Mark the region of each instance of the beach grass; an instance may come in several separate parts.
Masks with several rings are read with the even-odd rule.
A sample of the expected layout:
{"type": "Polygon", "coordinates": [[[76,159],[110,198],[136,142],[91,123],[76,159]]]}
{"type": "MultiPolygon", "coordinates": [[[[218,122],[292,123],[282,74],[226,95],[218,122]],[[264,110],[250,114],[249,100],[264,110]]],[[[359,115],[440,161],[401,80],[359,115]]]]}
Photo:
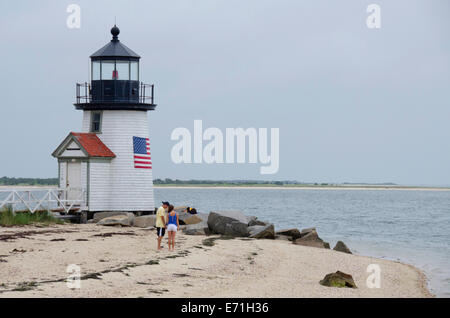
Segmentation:
{"type": "Polygon", "coordinates": [[[28,213],[30,212],[24,213],[14,213],[10,207],[5,207],[0,213],[0,226],[6,227],[17,226],[21,226],[33,224],[40,224],[44,225],[57,224],[61,224],[65,222],[56,218],[47,211],[42,212],[28,213]]]}

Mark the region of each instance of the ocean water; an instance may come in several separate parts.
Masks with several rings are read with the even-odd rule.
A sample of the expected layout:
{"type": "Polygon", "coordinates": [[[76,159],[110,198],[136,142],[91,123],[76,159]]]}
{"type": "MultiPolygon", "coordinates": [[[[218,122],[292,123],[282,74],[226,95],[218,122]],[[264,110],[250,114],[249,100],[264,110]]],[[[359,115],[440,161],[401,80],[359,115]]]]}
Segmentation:
{"type": "Polygon", "coordinates": [[[201,212],[208,212],[214,210],[240,210],[247,215],[252,215],[275,224],[276,229],[316,227],[320,237],[331,244],[331,248],[339,240],[344,241],[355,254],[401,261],[415,266],[424,271],[427,276],[429,289],[439,297],[450,297],[450,191],[390,190],[350,190],[262,189],[172,188],[157,188],[155,191],[156,203],[166,199],[176,206],[184,205],[195,207],[201,212]]]}

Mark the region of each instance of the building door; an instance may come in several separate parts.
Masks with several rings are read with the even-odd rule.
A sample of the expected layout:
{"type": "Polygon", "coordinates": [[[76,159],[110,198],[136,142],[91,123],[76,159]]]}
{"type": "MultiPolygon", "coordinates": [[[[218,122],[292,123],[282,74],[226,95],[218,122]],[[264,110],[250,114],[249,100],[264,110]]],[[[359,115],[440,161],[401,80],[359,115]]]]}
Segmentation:
{"type": "Polygon", "coordinates": [[[67,200],[75,200],[80,199],[81,189],[81,163],[82,162],[79,161],[75,162],[68,162],[67,167],[67,176],[66,180],[67,196],[67,200]]]}

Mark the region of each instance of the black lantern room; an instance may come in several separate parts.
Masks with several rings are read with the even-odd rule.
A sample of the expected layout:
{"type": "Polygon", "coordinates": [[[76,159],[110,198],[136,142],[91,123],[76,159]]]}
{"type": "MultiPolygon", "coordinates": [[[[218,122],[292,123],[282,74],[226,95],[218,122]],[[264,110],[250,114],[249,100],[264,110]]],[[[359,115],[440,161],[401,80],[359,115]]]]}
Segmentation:
{"type": "Polygon", "coordinates": [[[154,103],[154,85],[143,84],[140,80],[139,68],[140,56],[119,41],[120,29],[115,25],[111,30],[112,38],[111,42],[106,45],[91,56],[91,83],[77,84],[77,102],[75,105],[77,109],[88,110],[154,110],[156,106],[154,103]]]}

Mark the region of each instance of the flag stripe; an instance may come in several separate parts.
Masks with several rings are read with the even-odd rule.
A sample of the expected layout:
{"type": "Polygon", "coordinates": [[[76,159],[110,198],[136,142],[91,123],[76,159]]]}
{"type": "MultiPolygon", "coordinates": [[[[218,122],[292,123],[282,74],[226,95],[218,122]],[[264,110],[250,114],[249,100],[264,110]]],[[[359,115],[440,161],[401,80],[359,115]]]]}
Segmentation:
{"type": "Polygon", "coordinates": [[[134,165],[136,169],[152,169],[152,166],[150,150],[150,143],[149,138],[133,137],[134,157],[134,165]]]}
{"type": "Polygon", "coordinates": [[[140,159],[149,160],[152,158],[150,156],[146,157],[140,156],[134,156],[135,159],[140,159]]]}

